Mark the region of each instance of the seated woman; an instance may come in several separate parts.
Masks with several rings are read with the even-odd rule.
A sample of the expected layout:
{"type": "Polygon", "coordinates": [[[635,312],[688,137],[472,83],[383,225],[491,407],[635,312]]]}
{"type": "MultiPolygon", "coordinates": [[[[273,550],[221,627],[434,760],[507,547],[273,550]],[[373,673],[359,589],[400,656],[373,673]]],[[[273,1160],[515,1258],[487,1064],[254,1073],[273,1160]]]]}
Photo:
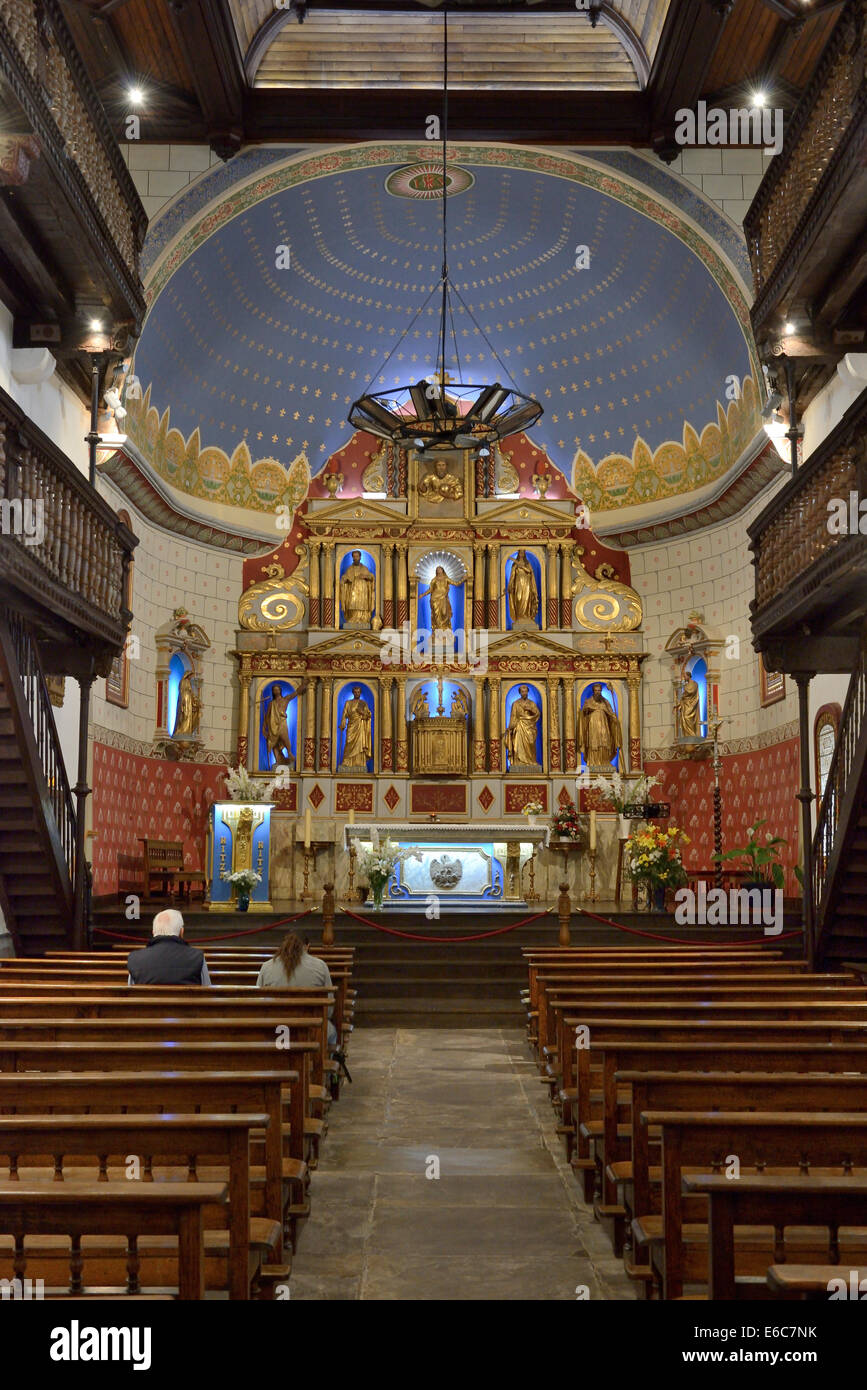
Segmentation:
{"type": "MultiPolygon", "coordinates": [[[[331,987],[333,983],[326,962],[308,953],[306,945],[296,933],[290,932],[284,939],[277,954],[263,964],[257,978],[257,988],[293,988],[297,989],[331,987]]],[[[328,1035],[328,1045],[335,1048],[337,1041],[336,1028],[331,1020],[333,1008],[329,1010],[328,1035]]]]}

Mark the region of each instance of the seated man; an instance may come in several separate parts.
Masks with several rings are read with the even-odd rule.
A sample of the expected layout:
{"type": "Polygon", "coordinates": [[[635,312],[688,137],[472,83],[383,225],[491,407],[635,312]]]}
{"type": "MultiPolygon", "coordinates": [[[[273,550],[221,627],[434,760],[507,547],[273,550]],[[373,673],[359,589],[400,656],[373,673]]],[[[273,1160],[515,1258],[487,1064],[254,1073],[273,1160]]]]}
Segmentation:
{"type": "MultiPolygon", "coordinates": [[[[257,980],[257,988],[316,988],[332,986],[330,972],[325,961],[310,954],[304,941],[295,932],[290,932],[285,937],[277,954],[262,965],[257,980]]],[[[328,1045],[333,1048],[337,1042],[336,1029],[329,1016],[328,1027],[328,1045]]],[[[333,1015],[333,1007],[328,1014],[333,1015]]]]}
{"type": "Polygon", "coordinates": [[[173,908],[162,911],[155,916],[152,928],[153,935],[146,947],[128,954],[128,984],[192,984],[210,986],[211,982],[203,953],[183,941],[184,925],[182,914],[173,908]]]}

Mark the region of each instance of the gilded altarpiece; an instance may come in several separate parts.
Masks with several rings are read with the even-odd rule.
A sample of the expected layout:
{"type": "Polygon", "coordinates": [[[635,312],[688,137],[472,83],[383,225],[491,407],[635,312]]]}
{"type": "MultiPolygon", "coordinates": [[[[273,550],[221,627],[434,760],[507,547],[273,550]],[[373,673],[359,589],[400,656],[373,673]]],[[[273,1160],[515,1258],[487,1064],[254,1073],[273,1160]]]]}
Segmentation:
{"type": "MultiPolygon", "coordinates": [[[[327,498],[308,498],[291,539],[263,561],[258,576],[241,596],[235,652],[239,681],[237,757],[255,777],[269,778],[282,765],[283,784],[274,795],[271,894],[276,901],[298,897],[303,818],[310,809],[316,853],[311,882],[335,881],[338,895],[347,896],[347,855],[339,850],[344,826],[352,819],[428,823],[438,815],[470,824],[526,822],[522,812],[528,800],[540,800],[548,816],[576,792],[579,772],[604,773],[606,766],[589,767],[582,746],[595,728],[618,730],[607,771],[637,776],[642,768],[641,691],[644,652],[641,597],[618,573],[629,578],[626,556],[599,563],[600,542],[584,528],[580,499],[521,495],[508,453],[495,449],[484,462],[457,451],[431,460],[381,447],[364,475],[364,494],[344,498],[336,484],[327,498]]],[[[536,894],[553,901],[565,860],[548,848],[534,865],[536,894]]],[[[571,856],[569,871],[574,879],[580,856],[571,856]]]]}

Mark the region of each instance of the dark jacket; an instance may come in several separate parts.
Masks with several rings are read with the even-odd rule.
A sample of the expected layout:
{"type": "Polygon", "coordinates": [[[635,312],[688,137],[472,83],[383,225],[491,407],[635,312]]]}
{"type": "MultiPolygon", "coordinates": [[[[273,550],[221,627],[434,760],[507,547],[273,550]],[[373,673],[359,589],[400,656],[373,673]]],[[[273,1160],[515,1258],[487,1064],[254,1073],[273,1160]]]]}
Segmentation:
{"type": "Polygon", "coordinates": [[[135,984],[200,984],[204,959],[202,952],[175,936],[153,936],[144,949],[131,952],[128,957],[128,973],[135,984]]]}

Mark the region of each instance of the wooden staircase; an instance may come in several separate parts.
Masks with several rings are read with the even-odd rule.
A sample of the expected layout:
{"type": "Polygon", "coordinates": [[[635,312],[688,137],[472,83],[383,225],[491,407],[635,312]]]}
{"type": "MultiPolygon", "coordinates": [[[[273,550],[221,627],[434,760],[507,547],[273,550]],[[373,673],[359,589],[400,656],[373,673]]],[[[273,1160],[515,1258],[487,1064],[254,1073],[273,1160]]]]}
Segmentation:
{"type": "Polygon", "coordinates": [[[22,618],[7,612],[0,617],[0,905],[19,956],[72,944],[74,909],[75,813],[36,643],[22,618]]]}
{"type": "Polygon", "coordinates": [[[867,639],[864,640],[858,665],[852,675],[824,796],[819,812],[813,849],[817,960],[824,968],[837,969],[844,962],[867,962],[867,639]]]}

